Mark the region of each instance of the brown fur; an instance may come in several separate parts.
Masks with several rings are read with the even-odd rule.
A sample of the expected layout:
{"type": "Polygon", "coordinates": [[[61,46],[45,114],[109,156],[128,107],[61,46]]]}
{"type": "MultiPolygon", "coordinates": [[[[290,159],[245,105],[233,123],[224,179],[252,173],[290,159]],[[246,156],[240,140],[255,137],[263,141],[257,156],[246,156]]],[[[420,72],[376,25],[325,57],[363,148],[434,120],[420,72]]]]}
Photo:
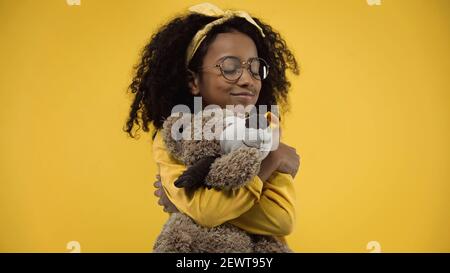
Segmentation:
{"type": "MultiPolygon", "coordinates": [[[[154,246],[154,252],[180,252],[184,253],[193,252],[219,252],[223,253],[234,252],[292,252],[285,244],[271,236],[253,235],[228,223],[223,224],[216,227],[208,228],[200,226],[184,213],[173,213],[165,224],[154,246]]],[[[221,156],[214,161],[204,184],[222,190],[235,189],[246,185],[259,171],[261,161],[259,157],[259,152],[256,148],[242,147],[232,152],[221,156]]],[[[171,136],[171,126],[181,118],[172,116],[164,122],[162,133],[164,141],[169,152],[188,167],[204,156],[221,155],[220,144],[217,140],[174,140],[171,136]]],[[[213,117],[205,116],[199,122],[204,125],[209,121],[214,121],[221,117],[213,117]]],[[[195,116],[190,120],[199,119],[199,116],[195,116]]],[[[225,109],[223,114],[228,114],[225,109]]],[[[192,129],[191,135],[195,134],[192,129]]]]}

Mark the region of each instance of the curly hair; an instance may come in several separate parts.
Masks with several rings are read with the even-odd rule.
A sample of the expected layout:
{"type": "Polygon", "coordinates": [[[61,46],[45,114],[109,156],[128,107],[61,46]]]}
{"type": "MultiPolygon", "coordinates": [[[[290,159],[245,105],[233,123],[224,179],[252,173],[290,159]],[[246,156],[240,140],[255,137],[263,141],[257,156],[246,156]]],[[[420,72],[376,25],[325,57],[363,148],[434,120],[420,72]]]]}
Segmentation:
{"type": "MultiPolygon", "coordinates": [[[[161,129],[164,121],[171,113],[172,108],[179,104],[187,105],[193,112],[193,96],[190,92],[188,82],[188,74],[185,62],[187,48],[195,34],[207,24],[218,18],[191,13],[187,15],[177,17],[159,28],[142,51],[139,63],[134,67],[135,73],[129,88],[133,96],[133,101],[131,105],[127,122],[123,130],[134,138],[133,127],[137,126],[136,133],[141,127],[145,132],[149,132],[149,124],[155,127],[154,137],[157,130],[161,129]]],[[[256,106],[265,105],[270,109],[270,105],[280,105],[284,113],[287,111],[287,95],[291,85],[286,76],[286,70],[290,69],[294,74],[299,75],[298,65],[294,56],[287,46],[285,41],[277,31],[257,18],[252,17],[263,30],[266,37],[263,38],[257,28],[241,17],[235,17],[222,24],[213,27],[194,55],[187,68],[197,73],[209,46],[214,40],[217,34],[237,31],[247,35],[253,40],[257,48],[258,56],[266,60],[270,66],[269,76],[263,80],[259,97],[256,106]]]]}

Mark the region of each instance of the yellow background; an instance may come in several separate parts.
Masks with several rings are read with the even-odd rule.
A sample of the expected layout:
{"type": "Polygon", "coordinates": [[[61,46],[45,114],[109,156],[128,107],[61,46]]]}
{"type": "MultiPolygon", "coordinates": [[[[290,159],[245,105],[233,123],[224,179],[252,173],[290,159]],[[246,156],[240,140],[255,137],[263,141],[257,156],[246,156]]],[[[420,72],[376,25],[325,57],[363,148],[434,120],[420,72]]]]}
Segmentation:
{"type": "MultiPolygon", "coordinates": [[[[366,246],[369,241],[378,241],[382,252],[450,252],[450,170],[449,135],[450,71],[450,0],[382,0],[381,6],[369,6],[365,0],[255,1],[210,1],[223,8],[243,9],[264,20],[280,31],[300,62],[302,70],[301,77],[292,77],[291,112],[285,119],[285,141],[296,147],[302,159],[300,172],[296,179],[298,217],[294,233],[287,238],[291,246],[297,252],[369,252],[366,246]]],[[[167,217],[153,195],[155,164],[152,158],[150,136],[142,133],[139,140],[130,139],[121,130],[128,113],[130,97],[126,92],[139,53],[157,27],[188,7],[202,1],[157,1],[81,0],[81,6],[68,6],[65,0],[0,0],[0,130],[0,252],[69,252],[65,245],[70,241],[79,241],[82,252],[148,252],[167,217]]]]}

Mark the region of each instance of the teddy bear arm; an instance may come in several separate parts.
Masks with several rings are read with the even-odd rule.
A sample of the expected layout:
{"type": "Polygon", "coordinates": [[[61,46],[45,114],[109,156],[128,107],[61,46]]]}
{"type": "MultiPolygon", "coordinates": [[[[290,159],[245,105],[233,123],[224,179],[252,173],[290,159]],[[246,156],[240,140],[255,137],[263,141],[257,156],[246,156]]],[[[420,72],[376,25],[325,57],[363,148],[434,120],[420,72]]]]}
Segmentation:
{"type": "Polygon", "coordinates": [[[212,164],[217,157],[218,156],[208,156],[199,160],[189,167],[182,174],[174,183],[176,187],[181,188],[185,188],[188,190],[194,190],[205,184],[205,179],[209,171],[212,164]]]}
{"type": "Polygon", "coordinates": [[[259,151],[255,148],[243,146],[232,152],[217,158],[211,166],[211,168],[205,182],[206,185],[220,190],[225,189],[236,189],[244,186],[254,178],[259,172],[261,160],[260,161],[259,151]]]}

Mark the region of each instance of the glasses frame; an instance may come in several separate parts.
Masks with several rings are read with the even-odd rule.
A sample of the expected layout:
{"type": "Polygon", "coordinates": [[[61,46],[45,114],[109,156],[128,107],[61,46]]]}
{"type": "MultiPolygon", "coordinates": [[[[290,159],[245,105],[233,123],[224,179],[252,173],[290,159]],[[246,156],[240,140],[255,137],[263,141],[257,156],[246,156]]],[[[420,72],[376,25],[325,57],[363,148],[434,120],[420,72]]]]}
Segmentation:
{"type": "Polygon", "coordinates": [[[218,64],[211,66],[198,67],[200,68],[198,69],[213,68],[219,68],[221,72],[221,75],[226,79],[230,81],[237,82],[241,78],[243,74],[244,68],[246,68],[251,76],[255,79],[261,81],[268,78],[266,77],[269,75],[270,67],[267,62],[263,59],[259,57],[254,57],[250,58],[246,61],[243,61],[239,58],[235,56],[225,56],[220,60],[218,64]],[[230,79],[226,77],[223,68],[223,64],[226,59],[234,59],[239,61],[241,67],[240,68],[240,74],[238,78],[236,79],[230,79]],[[251,62],[255,60],[256,59],[257,59],[267,67],[267,75],[264,79],[255,77],[253,73],[250,68],[251,66],[251,62]]]}

